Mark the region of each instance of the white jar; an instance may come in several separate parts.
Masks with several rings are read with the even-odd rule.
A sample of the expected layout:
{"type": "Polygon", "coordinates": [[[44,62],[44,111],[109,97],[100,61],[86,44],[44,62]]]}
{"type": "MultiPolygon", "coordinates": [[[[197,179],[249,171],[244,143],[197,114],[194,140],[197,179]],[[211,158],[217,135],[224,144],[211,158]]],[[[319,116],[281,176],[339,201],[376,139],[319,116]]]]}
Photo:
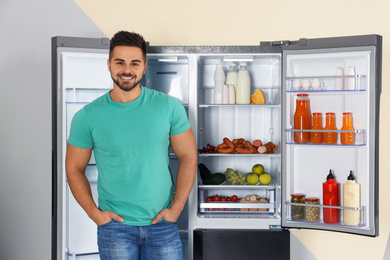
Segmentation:
{"type": "Polygon", "coordinates": [[[250,104],[250,83],[251,85],[249,73],[247,69],[247,64],[245,63],[240,63],[240,65],[237,77],[236,94],[236,104],[250,104]]]}

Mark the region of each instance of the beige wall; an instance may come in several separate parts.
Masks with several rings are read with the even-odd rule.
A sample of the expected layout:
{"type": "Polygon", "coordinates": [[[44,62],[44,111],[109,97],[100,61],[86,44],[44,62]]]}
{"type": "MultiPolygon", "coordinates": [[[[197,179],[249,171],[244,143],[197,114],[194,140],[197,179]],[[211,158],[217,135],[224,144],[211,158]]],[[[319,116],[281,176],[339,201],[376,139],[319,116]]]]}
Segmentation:
{"type": "Polygon", "coordinates": [[[301,38],[310,38],[340,36],[364,34],[379,34],[384,37],[383,56],[383,87],[381,103],[380,168],[380,237],[374,238],[331,232],[305,230],[293,231],[296,237],[319,259],[364,259],[382,259],[388,239],[390,227],[390,212],[389,207],[390,190],[387,186],[390,181],[389,167],[386,163],[386,159],[390,154],[387,148],[390,144],[389,137],[385,132],[390,127],[390,116],[386,116],[390,103],[390,94],[388,86],[390,82],[388,72],[390,61],[389,47],[390,31],[390,0],[373,0],[369,1],[357,0],[330,0],[326,1],[306,0],[288,0],[270,1],[248,0],[227,0],[223,1],[201,0],[196,1],[180,0],[165,1],[153,0],[145,1],[113,0],[109,1],[97,0],[74,0],[107,36],[111,37],[115,32],[122,29],[139,32],[153,45],[250,45],[257,44],[261,41],[274,40],[295,40],[301,38]]]}

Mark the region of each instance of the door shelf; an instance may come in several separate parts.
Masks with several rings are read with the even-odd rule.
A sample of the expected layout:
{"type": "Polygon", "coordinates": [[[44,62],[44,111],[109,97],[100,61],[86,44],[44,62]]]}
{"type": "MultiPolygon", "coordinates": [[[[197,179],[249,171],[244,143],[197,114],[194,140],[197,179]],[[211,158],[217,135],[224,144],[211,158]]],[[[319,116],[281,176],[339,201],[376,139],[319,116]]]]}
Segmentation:
{"type": "Polygon", "coordinates": [[[286,220],[296,222],[302,223],[319,224],[327,225],[351,226],[353,225],[348,225],[344,224],[343,214],[344,210],[350,210],[359,212],[360,219],[360,223],[358,225],[354,225],[354,227],[364,227],[366,224],[365,215],[366,208],[365,206],[357,207],[330,206],[326,205],[319,204],[317,205],[313,204],[293,203],[286,200],[286,220]],[[323,222],[323,208],[337,209],[339,214],[339,223],[331,224],[323,222]],[[318,209],[318,221],[310,221],[306,219],[311,218],[306,215],[306,207],[310,208],[314,208],[318,209]],[[295,212],[301,210],[303,213],[299,219],[293,219],[291,215],[292,207],[296,207],[295,212]]]}
{"type": "Polygon", "coordinates": [[[287,129],[285,130],[286,138],[286,144],[302,145],[306,145],[329,146],[334,145],[347,147],[360,146],[365,146],[367,138],[366,139],[367,133],[365,129],[351,130],[318,130],[306,129],[308,130],[302,129],[287,129]],[[323,133],[323,134],[331,132],[332,133],[336,133],[337,135],[337,141],[335,144],[315,143],[295,143],[294,140],[294,133],[296,132],[303,132],[307,133],[316,132],[323,133]],[[340,137],[341,132],[342,133],[354,133],[354,143],[352,144],[341,144],[340,137]]]}
{"type": "Polygon", "coordinates": [[[260,108],[258,107],[271,108],[279,108],[280,106],[280,104],[199,104],[199,108],[205,108],[218,107],[222,108],[227,107],[238,107],[236,108],[243,107],[253,107],[260,108]]]}
{"type": "Polygon", "coordinates": [[[367,91],[367,75],[347,75],[345,76],[320,76],[298,77],[286,77],[286,92],[300,92],[304,91],[311,92],[327,92],[332,91],[341,92],[362,91],[367,91]],[[335,86],[338,85],[339,87],[335,86]]]}
{"type": "Polygon", "coordinates": [[[254,157],[252,156],[259,157],[279,157],[281,156],[279,152],[274,152],[276,153],[270,153],[262,154],[258,153],[250,154],[240,154],[236,153],[232,154],[214,153],[201,153],[197,155],[200,157],[238,157],[254,157]]]}

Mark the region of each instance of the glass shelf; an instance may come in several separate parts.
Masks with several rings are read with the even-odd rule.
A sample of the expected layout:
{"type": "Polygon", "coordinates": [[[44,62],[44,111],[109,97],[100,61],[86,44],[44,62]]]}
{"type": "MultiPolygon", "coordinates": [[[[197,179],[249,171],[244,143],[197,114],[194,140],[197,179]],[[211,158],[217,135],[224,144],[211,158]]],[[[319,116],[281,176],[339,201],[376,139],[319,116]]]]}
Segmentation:
{"type": "Polygon", "coordinates": [[[286,92],[330,92],[334,91],[338,92],[342,92],[367,91],[367,75],[353,75],[349,76],[347,75],[345,76],[315,76],[293,77],[286,77],[286,92]],[[337,84],[341,87],[336,87],[337,84]]]}
{"type": "Polygon", "coordinates": [[[301,129],[287,129],[285,130],[286,136],[286,144],[303,145],[320,145],[318,146],[324,145],[328,146],[331,145],[335,145],[348,147],[355,146],[365,146],[366,144],[366,130],[364,129],[352,130],[317,130],[307,129],[309,130],[301,129]],[[294,132],[320,132],[324,133],[329,132],[337,133],[337,139],[338,139],[336,144],[315,143],[315,144],[308,142],[310,143],[296,143],[292,140],[294,140],[294,132]],[[354,144],[341,144],[339,134],[342,133],[353,133],[355,134],[354,139],[354,144]]]}

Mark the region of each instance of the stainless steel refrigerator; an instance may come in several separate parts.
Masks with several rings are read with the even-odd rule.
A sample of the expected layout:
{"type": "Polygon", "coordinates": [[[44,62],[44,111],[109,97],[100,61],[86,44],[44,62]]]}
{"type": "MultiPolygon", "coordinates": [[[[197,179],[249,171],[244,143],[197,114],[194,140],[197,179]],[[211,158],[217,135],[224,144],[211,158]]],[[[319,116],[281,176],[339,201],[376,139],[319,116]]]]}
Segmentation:
{"type": "MultiPolygon", "coordinates": [[[[263,256],[280,259],[289,259],[289,228],[303,228],[334,231],[378,237],[378,183],[379,107],[381,84],[382,37],[377,35],[356,36],[288,41],[262,42],[257,46],[148,46],[147,60],[148,64],[147,72],[141,84],[146,87],[156,89],[179,99],[186,108],[199,150],[198,162],[204,164],[213,173],[219,172],[223,174],[230,168],[244,175],[252,171],[252,165],[261,164],[273,179],[269,185],[229,184],[227,180],[220,184],[203,184],[198,171],[196,180],[185,208],[178,222],[186,259],[250,259],[258,256],[253,248],[263,251],[263,256]],[[230,65],[245,63],[250,76],[250,92],[252,96],[259,88],[265,97],[265,104],[214,104],[214,74],[219,64],[227,75],[230,65]],[[309,129],[297,131],[294,127],[297,94],[305,94],[310,100],[310,112],[322,113],[324,127],[326,113],[331,112],[335,113],[336,130],[315,130],[316,133],[331,133],[337,136],[336,143],[299,143],[294,140],[295,134],[315,132],[309,129]],[[229,154],[206,151],[201,149],[222,144],[225,137],[232,140],[242,138],[251,142],[260,139],[264,143],[271,142],[277,146],[273,153],[229,154]],[[346,207],[343,203],[343,186],[351,170],[360,186],[359,207],[346,207]],[[323,186],[330,169],[339,185],[338,205],[324,205],[323,186]],[[354,130],[342,130],[343,112],[353,112],[354,130]],[[344,210],[357,211],[359,220],[356,225],[344,224],[344,210]],[[298,209],[317,211],[316,220],[296,217],[293,212],[298,209]],[[335,210],[339,221],[331,224],[324,221],[324,211],[335,210]],[[353,133],[354,144],[341,144],[341,135],[345,133],[353,133]],[[214,195],[225,197],[237,196],[238,201],[208,201],[214,195]],[[304,204],[291,200],[291,194],[305,194],[304,204]],[[264,199],[261,203],[251,203],[242,199],[249,195],[264,199]],[[306,204],[310,197],[318,198],[317,204],[306,204]]],[[[53,37],[52,42],[53,83],[53,259],[98,259],[96,240],[96,227],[74,200],[67,185],[64,167],[66,142],[72,117],[81,107],[113,88],[106,64],[109,40],[67,37],[53,37]]],[[[97,172],[93,156],[87,168],[87,175],[96,199],[97,172]]],[[[170,167],[174,178],[179,161],[170,153],[170,167]]]]}

